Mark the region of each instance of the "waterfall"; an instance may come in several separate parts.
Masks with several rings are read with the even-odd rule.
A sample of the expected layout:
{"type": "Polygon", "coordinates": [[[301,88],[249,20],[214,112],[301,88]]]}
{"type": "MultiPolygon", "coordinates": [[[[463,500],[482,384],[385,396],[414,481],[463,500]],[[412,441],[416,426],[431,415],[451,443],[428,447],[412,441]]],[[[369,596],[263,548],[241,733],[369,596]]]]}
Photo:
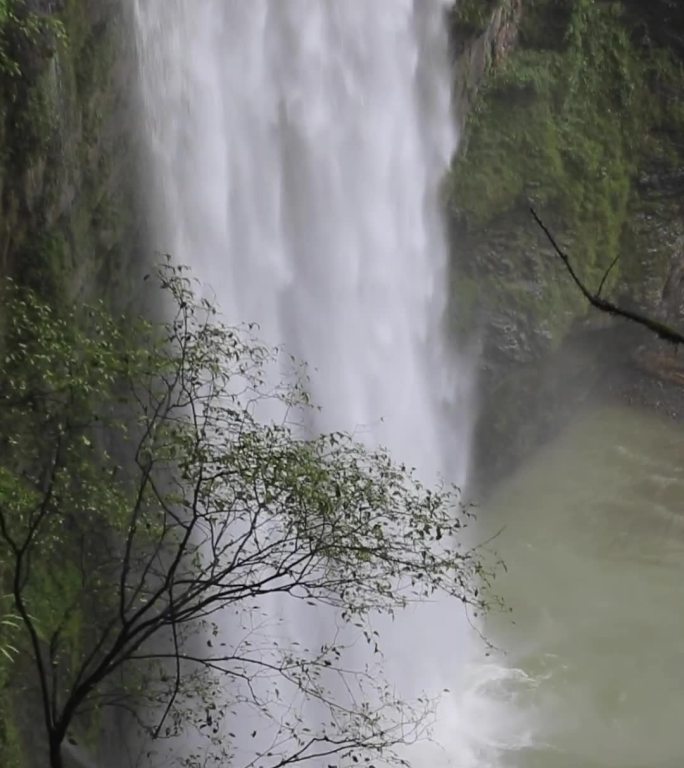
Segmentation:
{"type": "MultiPolygon", "coordinates": [[[[449,349],[442,327],[447,298],[447,248],[439,214],[438,189],[457,142],[451,104],[444,0],[133,0],[140,55],[146,141],[150,162],[149,194],[154,248],[188,265],[213,291],[228,321],[257,321],[263,337],[310,363],[312,399],[323,407],[316,428],[350,430],[367,442],[388,445],[396,459],[415,465],[428,480],[439,473],[460,484],[466,480],[469,435],[468,392],[472,377],[467,361],[449,349]]],[[[457,607],[430,606],[384,629],[390,675],[410,694],[426,689],[458,688],[466,651],[466,624],[457,607]]],[[[452,703],[440,714],[439,733],[450,745],[443,764],[466,765],[465,709],[452,703]]]]}

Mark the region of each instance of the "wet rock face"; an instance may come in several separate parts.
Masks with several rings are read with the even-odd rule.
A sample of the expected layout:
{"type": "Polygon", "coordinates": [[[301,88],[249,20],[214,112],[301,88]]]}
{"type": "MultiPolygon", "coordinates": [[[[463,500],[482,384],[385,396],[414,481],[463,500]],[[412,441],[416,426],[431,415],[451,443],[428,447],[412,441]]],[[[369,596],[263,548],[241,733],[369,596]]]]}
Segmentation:
{"type": "Polygon", "coordinates": [[[479,22],[464,19],[464,3],[459,3],[450,15],[450,35],[452,52],[455,63],[454,95],[457,106],[456,113],[463,129],[469,112],[477,93],[490,71],[503,63],[510,52],[514,50],[517,43],[521,17],[523,9],[523,0],[508,0],[487,2],[482,0],[477,10],[479,22]]]}
{"type": "MultiPolygon", "coordinates": [[[[558,399],[573,400],[573,392],[549,375],[549,360],[559,361],[580,333],[583,347],[601,349],[612,321],[589,310],[528,212],[532,204],[569,254],[586,284],[595,289],[610,263],[619,257],[604,290],[612,299],[670,321],[684,322],[684,147],[677,138],[684,130],[684,86],[680,65],[684,52],[684,4],[670,0],[652,3],[563,0],[501,1],[488,5],[486,21],[465,2],[466,19],[453,15],[456,64],[456,91],[464,126],[462,144],[444,188],[452,246],[452,327],[459,330],[478,327],[484,353],[480,375],[482,419],[476,434],[476,465],[485,462],[494,475],[536,444],[553,419],[538,418],[541,407],[527,407],[543,391],[547,409],[555,411],[558,399]],[[534,421],[546,423],[535,430],[534,421]]],[[[611,365],[637,378],[653,374],[634,363],[633,348],[612,345],[625,361],[610,356],[611,365]]],[[[591,378],[595,363],[572,352],[580,374],[574,387],[582,391],[582,375],[591,378]]],[[[639,349],[651,341],[639,338],[639,349]]]]}
{"type": "Polygon", "coordinates": [[[661,295],[665,318],[674,325],[679,327],[684,326],[684,236],[679,236],[675,242],[670,259],[668,274],[661,295]]]}
{"type": "Polygon", "coordinates": [[[623,0],[628,16],[634,38],[644,44],[651,45],[655,47],[671,49],[680,59],[684,54],[684,7],[679,0],[650,0],[646,3],[642,0],[623,0]]]}
{"type": "Polygon", "coordinates": [[[133,57],[118,56],[115,51],[126,50],[122,4],[113,0],[85,0],[67,3],[62,0],[32,0],[18,5],[17,20],[0,23],[0,48],[6,55],[6,66],[0,70],[0,270],[53,298],[78,295],[120,296],[137,238],[135,204],[135,155],[132,151],[129,130],[131,105],[129,80],[133,57]]]}

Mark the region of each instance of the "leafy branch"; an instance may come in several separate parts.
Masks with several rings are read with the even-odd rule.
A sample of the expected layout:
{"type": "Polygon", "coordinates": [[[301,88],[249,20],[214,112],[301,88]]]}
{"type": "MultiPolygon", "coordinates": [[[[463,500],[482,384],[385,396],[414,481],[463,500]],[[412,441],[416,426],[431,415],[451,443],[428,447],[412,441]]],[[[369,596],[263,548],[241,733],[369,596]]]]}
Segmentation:
{"type": "Polygon", "coordinates": [[[183,268],[166,264],[156,277],[171,319],[158,325],[132,317],[112,318],[101,304],[59,314],[29,292],[7,285],[8,352],[0,365],[0,556],[12,574],[12,598],[39,681],[52,768],[63,768],[62,743],[78,717],[111,701],[132,711],[151,754],[169,738],[193,730],[204,752],[186,756],[185,765],[237,763],[273,768],[334,755],[364,762],[381,755],[384,762],[402,763],[398,748],[426,731],[432,701],[402,702],[381,676],[381,640],[372,619],[441,593],[481,612],[489,607],[488,586],[494,571],[484,547],[465,546],[462,534],[472,514],[449,484],[428,488],[383,449],[369,449],[345,433],[303,434],[301,413],[312,407],[300,369],[283,378],[281,356],[254,336],[253,329],[225,326],[211,303],[196,297],[194,284],[183,268]],[[297,615],[309,609],[334,635],[312,648],[290,636],[275,615],[297,615]],[[349,649],[360,640],[369,648],[362,663],[349,649]],[[254,723],[254,736],[245,740],[235,721],[254,723]]]}

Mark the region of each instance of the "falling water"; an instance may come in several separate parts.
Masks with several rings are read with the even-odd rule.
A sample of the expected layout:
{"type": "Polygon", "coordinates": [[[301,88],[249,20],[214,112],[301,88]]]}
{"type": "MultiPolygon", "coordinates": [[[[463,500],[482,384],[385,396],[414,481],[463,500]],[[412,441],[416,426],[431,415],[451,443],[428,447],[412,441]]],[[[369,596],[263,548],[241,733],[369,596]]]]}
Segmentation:
{"type": "MultiPolygon", "coordinates": [[[[428,478],[440,472],[456,482],[464,482],[468,455],[468,365],[449,350],[441,331],[445,304],[447,250],[439,214],[438,188],[455,146],[443,0],[135,0],[151,178],[150,183],[154,247],[189,265],[212,289],[229,321],[258,321],[265,339],[282,344],[311,365],[313,399],[323,407],[316,428],[352,430],[366,441],[386,444],[398,459],[414,465],[428,478]]],[[[408,693],[456,685],[465,654],[466,624],[455,607],[433,606],[401,627],[385,630],[391,672],[408,693]]],[[[440,730],[450,744],[446,764],[466,765],[465,710],[461,706],[457,725],[454,705],[441,712],[440,730]]]]}

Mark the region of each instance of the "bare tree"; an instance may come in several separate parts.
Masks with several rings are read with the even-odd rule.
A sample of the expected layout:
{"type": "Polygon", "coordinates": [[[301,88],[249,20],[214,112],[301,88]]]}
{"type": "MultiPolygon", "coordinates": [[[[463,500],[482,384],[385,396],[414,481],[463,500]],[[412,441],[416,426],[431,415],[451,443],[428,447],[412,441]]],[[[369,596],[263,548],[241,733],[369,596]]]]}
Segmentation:
{"type": "Polygon", "coordinates": [[[462,530],[469,516],[453,487],[424,488],[409,468],[394,463],[385,450],[369,450],[346,434],[307,435],[295,422],[310,405],[304,375],[273,376],[283,357],[257,340],[250,329],[224,326],[211,303],[197,297],[183,268],[164,267],[159,277],[170,320],[160,324],[110,316],[102,305],[56,312],[31,293],[9,286],[4,295],[8,321],[5,356],[0,367],[0,562],[37,678],[52,768],[63,768],[62,745],[76,718],[109,704],[129,710],[148,739],[150,753],[162,739],[182,734],[194,747],[185,758],[188,765],[239,764],[275,768],[312,759],[403,760],[394,748],[423,734],[431,702],[402,703],[371,666],[351,667],[343,646],[354,630],[375,653],[380,651],[371,618],[440,592],[480,611],[491,574],[479,550],[462,545],[462,530]],[[339,635],[311,648],[273,628],[273,613],[295,610],[291,606],[327,607],[340,625],[339,635]],[[253,734],[237,731],[247,722],[256,723],[253,734]]]}

